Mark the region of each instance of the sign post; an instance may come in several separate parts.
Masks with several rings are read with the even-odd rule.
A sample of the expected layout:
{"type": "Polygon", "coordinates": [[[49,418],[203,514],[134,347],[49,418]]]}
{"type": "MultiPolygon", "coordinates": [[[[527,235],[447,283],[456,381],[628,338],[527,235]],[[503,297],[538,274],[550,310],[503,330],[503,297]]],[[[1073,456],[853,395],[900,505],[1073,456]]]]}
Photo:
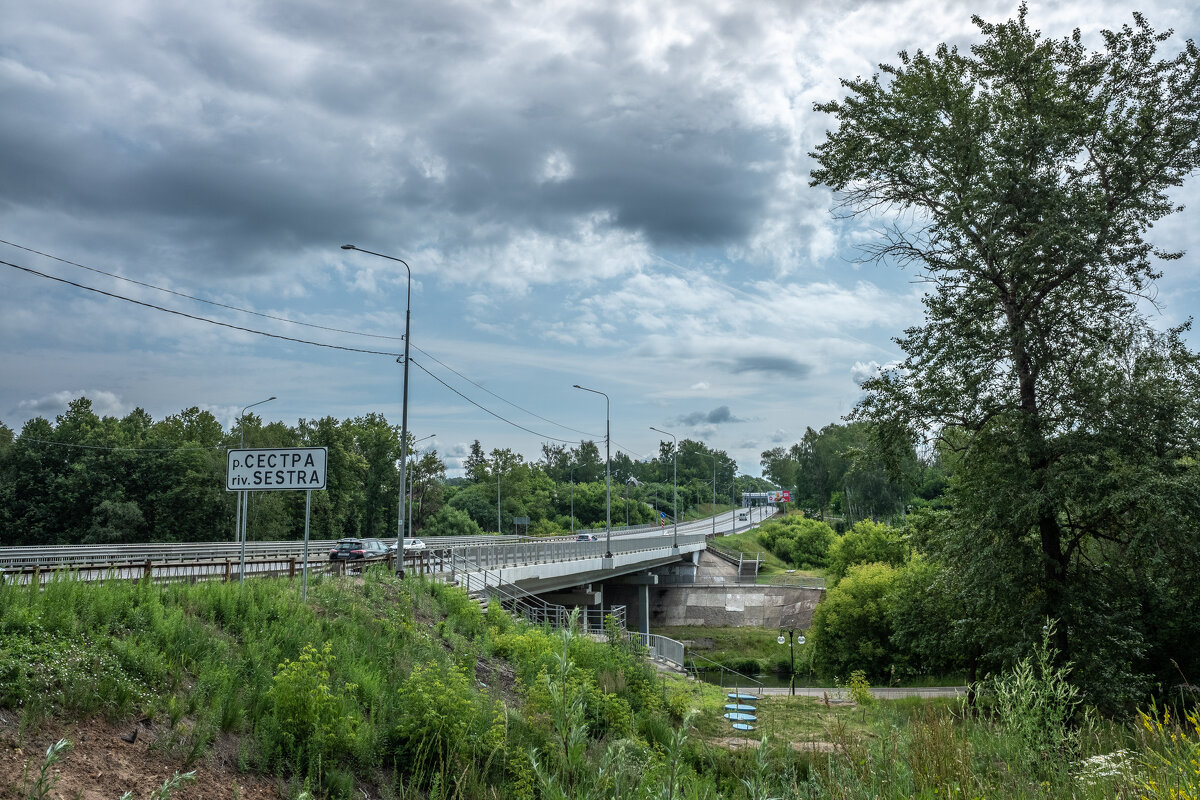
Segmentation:
{"type": "MultiPolygon", "coordinates": [[[[308,565],[309,522],[311,507],[311,491],[326,489],[327,448],[323,447],[301,448],[231,449],[227,454],[227,491],[240,491],[244,496],[247,490],[266,491],[305,490],[307,494],[305,522],[305,548],[302,597],[306,600],[308,565]]],[[[242,517],[239,582],[245,582],[246,519],[242,517]]]]}

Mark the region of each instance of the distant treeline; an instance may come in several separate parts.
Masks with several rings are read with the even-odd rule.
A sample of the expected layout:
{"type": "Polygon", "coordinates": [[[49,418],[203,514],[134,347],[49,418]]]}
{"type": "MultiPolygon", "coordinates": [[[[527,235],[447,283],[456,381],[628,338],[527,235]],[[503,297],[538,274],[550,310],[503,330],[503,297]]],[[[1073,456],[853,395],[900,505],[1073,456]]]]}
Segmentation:
{"type": "MultiPolygon", "coordinates": [[[[121,418],[96,415],[88,398],[80,397],[53,421],[37,416],[17,433],[0,423],[0,546],[233,540],[236,496],[225,490],[226,450],[241,447],[328,447],[327,490],[312,493],[311,536],[319,540],[355,536],[394,537],[398,529],[400,429],[378,413],[338,421],[334,418],[265,423],[251,412],[227,431],[211,413],[194,407],[157,421],[140,408],[121,418]]],[[[408,469],[413,531],[424,535],[476,534],[491,531],[549,534],[605,524],[605,465],[595,442],[585,441],[575,448],[545,444],[539,462],[527,462],[522,455],[501,447],[486,454],[477,439],[465,461],[466,477],[449,480],[437,448],[417,447],[411,432],[408,469]],[[514,528],[513,517],[529,517],[530,525],[514,528]]],[[[665,442],[657,459],[637,462],[624,453],[615,454],[611,466],[612,524],[645,524],[672,513],[674,452],[665,442]]],[[[714,479],[718,503],[728,503],[742,492],[772,488],[765,480],[735,475],[737,465],[726,454],[687,439],[679,444],[679,512],[713,501],[714,479]]],[[[304,492],[254,492],[248,514],[249,536],[257,540],[295,539],[303,535],[304,492]]]]}

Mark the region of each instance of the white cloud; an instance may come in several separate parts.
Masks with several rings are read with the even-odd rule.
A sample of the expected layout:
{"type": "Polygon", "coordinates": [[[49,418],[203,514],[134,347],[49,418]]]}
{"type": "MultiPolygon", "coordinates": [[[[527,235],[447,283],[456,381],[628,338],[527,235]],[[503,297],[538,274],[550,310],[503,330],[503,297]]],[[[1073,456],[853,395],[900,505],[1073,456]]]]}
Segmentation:
{"type": "Polygon", "coordinates": [[[76,390],[61,390],[36,398],[20,401],[16,406],[23,411],[50,418],[66,412],[70,402],[85,396],[91,403],[92,412],[99,416],[125,417],[133,407],[124,401],[115,392],[93,389],[89,390],[80,389],[76,390]]]}

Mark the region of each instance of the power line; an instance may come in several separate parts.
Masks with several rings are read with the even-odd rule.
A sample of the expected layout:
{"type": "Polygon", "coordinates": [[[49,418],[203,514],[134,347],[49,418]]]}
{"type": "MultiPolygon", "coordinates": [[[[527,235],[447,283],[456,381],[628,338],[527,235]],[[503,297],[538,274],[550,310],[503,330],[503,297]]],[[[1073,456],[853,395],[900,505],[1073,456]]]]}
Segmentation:
{"type": "Polygon", "coordinates": [[[509,405],[536,418],[561,428],[596,438],[601,438],[596,434],[570,427],[541,416],[529,410],[517,405],[495,393],[452,368],[429,353],[414,345],[411,345],[412,349],[416,350],[434,361],[459,377],[509,405]]]}
{"type": "MultiPolygon", "coordinates": [[[[0,264],[44,278],[96,293],[101,295],[198,321],[255,334],[297,343],[346,351],[403,358],[401,354],[355,348],[310,341],[247,328],[189,314],[148,303],[74,282],[2,260],[0,264]]],[[[568,440],[546,435],[520,425],[488,409],[454,388],[421,365],[414,363],[436,381],[480,409],[506,423],[543,439],[574,444],[576,440],[568,440]]]]}
{"type": "Polygon", "coordinates": [[[133,279],[85,265],[0,238],[1,243],[66,264],[140,286],[213,306],[286,323],[333,332],[378,339],[402,341],[404,337],[375,334],[324,326],[303,322],[225,304],[177,291],[133,279]]]}
{"type": "Polygon", "coordinates": [[[245,332],[300,344],[358,353],[402,357],[401,354],[382,351],[376,351],[318,342],[296,338],[248,328],[206,318],[159,306],[64,279],[5,261],[0,259],[0,263],[25,272],[112,298],[197,321],[245,332]]]}
{"type": "MultiPolygon", "coordinates": [[[[389,340],[402,341],[404,337],[396,337],[323,326],[294,320],[217,302],[134,279],[86,265],[39,250],[0,238],[1,243],[69,265],[140,286],[209,305],[276,321],[323,330],[365,337],[389,340]]],[[[514,408],[555,426],[598,439],[597,434],[579,430],[547,418],[520,406],[495,393],[456,370],[428,352],[413,346],[417,350],[457,376],[514,408]]]]}
{"type": "Polygon", "coordinates": [[[410,362],[449,390],[486,413],[508,424],[521,430],[532,434],[540,438],[558,442],[573,444],[578,440],[568,440],[546,435],[525,427],[506,418],[490,410],[448,384],[418,362],[410,362]]]}

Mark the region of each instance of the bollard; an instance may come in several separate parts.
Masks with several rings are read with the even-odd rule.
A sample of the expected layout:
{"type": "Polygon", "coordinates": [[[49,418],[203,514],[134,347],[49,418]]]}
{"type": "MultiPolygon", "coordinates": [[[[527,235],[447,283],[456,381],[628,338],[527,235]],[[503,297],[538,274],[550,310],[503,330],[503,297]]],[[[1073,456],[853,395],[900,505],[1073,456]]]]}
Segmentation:
{"type": "Polygon", "coordinates": [[[294,579],[296,570],[296,558],[293,556],[289,558],[289,574],[288,572],[289,579],[294,579]]]}

